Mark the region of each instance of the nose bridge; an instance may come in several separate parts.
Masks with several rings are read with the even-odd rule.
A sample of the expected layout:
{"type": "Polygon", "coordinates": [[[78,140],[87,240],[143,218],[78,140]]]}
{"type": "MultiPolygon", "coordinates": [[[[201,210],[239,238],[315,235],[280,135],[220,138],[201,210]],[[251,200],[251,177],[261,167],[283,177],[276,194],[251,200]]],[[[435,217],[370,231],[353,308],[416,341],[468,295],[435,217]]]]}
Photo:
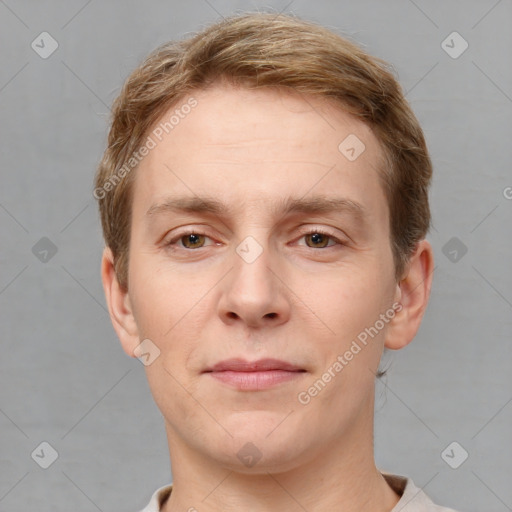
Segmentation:
{"type": "Polygon", "coordinates": [[[261,229],[259,234],[246,236],[235,248],[233,276],[233,287],[239,286],[239,290],[234,290],[246,302],[261,301],[267,299],[274,287],[272,282],[273,275],[270,270],[271,260],[271,256],[267,236],[261,229]]]}
{"type": "Polygon", "coordinates": [[[249,272],[249,274],[269,271],[267,267],[270,266],[270,228],[274,219],[269,218],[269,208],[258,198],[252,196],[246,199],[243,206],[238,213],[237,227],[236,233],[242,238],[235,247],[234,263],[236,272],[249,272]]]}
{"type": "Polygon", "coordinates": [[[256,326],[271,319],[279,319],[284,320],[288,315],[288,302],[283,292],[282,286],[276,276],[274,267],[276,266],[269,244],[267,230],[252,230],[253,234],[245,236],[235,248],[232,257],[233,267],[223,292],[223,296],[219,305],[220,313],[224,319],[239,319],[250,325],[256,326]]]}

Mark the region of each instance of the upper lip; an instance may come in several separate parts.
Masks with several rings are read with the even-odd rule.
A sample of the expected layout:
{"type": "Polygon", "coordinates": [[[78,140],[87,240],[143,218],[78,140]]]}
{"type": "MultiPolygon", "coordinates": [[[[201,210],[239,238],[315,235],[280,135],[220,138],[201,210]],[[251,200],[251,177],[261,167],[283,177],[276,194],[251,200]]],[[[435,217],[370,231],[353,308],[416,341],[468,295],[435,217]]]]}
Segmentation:
{"type": "Polygon", "coordinates": [[[239,358],[233,358],[219,362],[212,366],[207,368],[204,372],[214,372],[227,371],[248,372],[279,370],[290,371],[305,371],[304,369],[285,361],[269,358],[262,359],[250,362],[239,358]]]}

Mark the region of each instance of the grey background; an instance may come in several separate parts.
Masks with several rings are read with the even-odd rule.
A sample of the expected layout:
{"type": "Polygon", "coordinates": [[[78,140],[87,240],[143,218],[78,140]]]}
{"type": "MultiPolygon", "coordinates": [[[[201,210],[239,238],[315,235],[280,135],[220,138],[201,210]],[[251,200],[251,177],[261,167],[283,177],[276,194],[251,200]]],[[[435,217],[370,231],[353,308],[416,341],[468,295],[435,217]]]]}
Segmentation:
{"type": "MultiPolygon", "coordinates": [[[[437,502],[464,511],[500,512],[512,509],[512,428],[511,326],[512,290],[510,218],[512,201],[505,197],[512,184],[511,162],[512,76],[512,4],[511,0],[453,1],[244,1],[70,1],[0,0],[0,110],[1,114],[0,261],[0,511],[136,511],[145,505],[155,488],[172,480],[163,422],[149,392],[142,364],[124,354],[109,323],[99,276],[102,241],[92,189],[92,176],[104,147],[109,107],[127,75],[155,45],[197,30],[220,17],[242,10],[283,10],[326,25],[353,38],[371,53],[391,62],[425,131],[436,170],[431,196],[434,226],[429,238],[435,249],[436,267],[431,302],[417,339],[406,349],[386,355],[389,376],[377,384],[375,448],[379,468],[409,476],[437,502]],[[45,60],[30,47],[42,31],[48,31],[60,46],[45,60]],[[30,455],[45,440],[60,454],[48,469],[42,469],[30,455]],[[470,454],[458,469],[452,469],[440,455],[455,440],[470,454]],[[469,43],[469,48],[455,60],[440,45],[455,30],[469,43]],[[37,242],[44,236],[51,240],[58,252],[41,253],[49,242],[37,242]]],[[[457,447],[452,458],[457,461],[463,452],[457,447]]]]}

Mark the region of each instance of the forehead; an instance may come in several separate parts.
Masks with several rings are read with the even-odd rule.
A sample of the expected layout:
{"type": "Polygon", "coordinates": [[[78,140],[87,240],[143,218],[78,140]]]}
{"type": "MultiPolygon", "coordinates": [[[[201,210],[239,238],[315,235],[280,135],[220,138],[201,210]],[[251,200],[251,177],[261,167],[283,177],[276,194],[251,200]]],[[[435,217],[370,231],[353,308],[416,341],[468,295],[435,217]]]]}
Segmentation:
{"type": "Polygon", "coordinates": [[[334,103],[325,99],[278,89],[249,89],[217,84],[206,90],[195,91],[168,110],[154,126],[149,133],[154,145],[137,169],[134,186],[134,217],[143,214],[170,195],[190,198],[203,196],[218,197],[235,214],[243,206],[254,212],[265,207],[270,212],[285,197],[289,200],[305,198],[309,195],[320,195],[328,199],[341,196],[360,205],[372,216],[387,218],[388,212],[379,176],[383,153],[379,142],[368,126],[345,112],[334,103]]]}

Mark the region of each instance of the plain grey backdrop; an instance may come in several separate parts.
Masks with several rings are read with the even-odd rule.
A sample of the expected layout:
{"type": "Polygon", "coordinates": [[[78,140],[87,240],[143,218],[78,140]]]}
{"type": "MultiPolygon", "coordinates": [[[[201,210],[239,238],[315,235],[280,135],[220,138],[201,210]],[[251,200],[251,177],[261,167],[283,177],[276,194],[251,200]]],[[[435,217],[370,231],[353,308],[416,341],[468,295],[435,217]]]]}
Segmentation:
{"type": "Polygon", "coordinates": [[[431,194],[434,227],[428,237],[435,249],[436,265],[431,301],[417,339],[405,349],[387,354],[388,377],[376,384],[375,453],[380,469],[409,476],[436,501],[463,511],[498,512],[512,510],[512,343],[512,242],[510,229],[512,210],[512,51],[512,2],[508,0],[281,1],[175,0],[126,1],[76,0],[68,1],[0,0],[0,110],[1,114],[0,259],[0,511],[137,511],[145,505],[156,488],[172,480],[163,421],[152,399],[141,362],[124,355],[106,312],[99,271],[103,244],[92,189],[93,174],[105,145],[109,107],[129,72],[158,44],[194,32],[222,16],[244,11],[265,10],[289,12],[320,23],[352,38],[369,52],[392,63],[425,132],[436,172],[431,194]]]}

